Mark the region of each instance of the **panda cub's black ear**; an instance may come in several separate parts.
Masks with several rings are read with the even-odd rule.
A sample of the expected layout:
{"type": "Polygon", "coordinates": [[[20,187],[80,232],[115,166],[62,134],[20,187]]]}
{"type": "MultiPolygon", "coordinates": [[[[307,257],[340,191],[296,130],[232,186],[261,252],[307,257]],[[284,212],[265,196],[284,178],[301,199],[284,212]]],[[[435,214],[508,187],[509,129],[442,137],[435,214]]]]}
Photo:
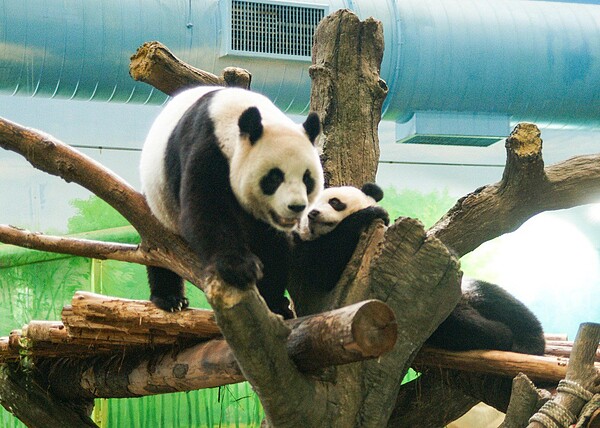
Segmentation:
{"type": "Polygon", "coordinates": [[[250,107],[244,111],[239,118],[238,123],[239,129],[240,127],[240,132],[248,135],[252,145],[262,136],[263,131],[262,118],[260,112],[257,107],[250,107]]]}
{"type": "Polygon", "coordinates": [[[307,117],[307,118],[303,124],[303,127],[310,141],[314,146],[315,141],[321,130],[321,126],[319,117],[317,113],[311,112],[307,117]]]}
{"type": "Polygon", "coordinates": [[[371,197],[377,202],[378,202],[383,199],[384,194],[383,191],[377,184],[373,183],[365,183],[362,187],[361,189],[366,195],[371,197]]]}

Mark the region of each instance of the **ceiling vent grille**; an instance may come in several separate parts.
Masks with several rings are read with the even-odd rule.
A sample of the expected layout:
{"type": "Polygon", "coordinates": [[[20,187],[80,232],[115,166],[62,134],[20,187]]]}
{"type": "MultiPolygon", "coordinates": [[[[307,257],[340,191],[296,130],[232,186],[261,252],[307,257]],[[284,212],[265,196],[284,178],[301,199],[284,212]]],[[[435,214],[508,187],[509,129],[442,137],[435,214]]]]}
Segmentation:
{"type": "Polygon", "coordinates": [[[276,4],[237,0],[231,0],[231,12],[230,53],[266,56],[283,56],[291,58],[309,59],[311,55],[314,32],[321,19],[325,16],[326,8],[322,6],[308,5],[276,4]]]}

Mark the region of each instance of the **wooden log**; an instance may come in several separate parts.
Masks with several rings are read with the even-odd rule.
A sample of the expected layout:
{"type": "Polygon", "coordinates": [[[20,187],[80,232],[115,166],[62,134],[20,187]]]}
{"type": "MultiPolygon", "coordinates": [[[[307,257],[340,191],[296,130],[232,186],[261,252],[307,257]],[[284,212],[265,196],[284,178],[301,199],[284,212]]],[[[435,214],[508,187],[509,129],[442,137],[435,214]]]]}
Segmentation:
{"type": "MultiPolygon", "coordinates": [[[[546,381],[557,382],[565,377],[567,370],[568,359],[559,357],[530,355],[508,352],[488,350],[481,350],[460,352],[448,351],[434,348],[424,347],[420,351],[414,361],[416,368],[420,365],[446,368],[451,369],[513,377],[522,372],[535,381],[546,381]]],[[[600,370],[600,363],[596,363],[596,367],[600,370]]]]}
{"type": "Polygon", "coordinates": [[[185,89],[200,85],[219,86],[234,86],[249,89],[251,81],[251,74],[246,70],[235,67],[225,68],[221,77],[192,66],[182,61],[173,54],[168,48],[158,41],[151,41],[143,44],[130,59],[130,76],[135,80],[147,83],[167,94],[172,95],[185,89]]]}
{"type": "MultiPolygon", "coordinates": [[[[221,339],[213,339],[174,353],[172,348],[151,352],[130,351],[108,358],[66,363],[58,360],[55,365],[50,361],[42,362],[45,367],[44,372],[50,374],[48,381],[57,394],[66,399],[78,397],[96,398],[127,397],[190,390],[223,385],[244,380],[244,376],[239,368],[228,343],[221,339]]],[[[290,334],[287,343],[288,355],[298,369],[306,371],[378,357],[392,348],[396,339],[396,328],[394,314],[383,302],[370,300],[329,312],[289,321],[290,334]]]]}
{"type": "MultiPolygon", "coordinates": [[[[151,395],[208,388],[243,382],[245,379],[227,342],[223,339],[214,339],[177,352],[171,349],[150,354],[144,359],[134,366],[130,367],[130,357],[129,353],[119,364],[118,359],[112,359],[108,365],[104,362],[93,365],[93,369],[83,372],[79,380],[79,385],[85,389],[84,396],[92,396],[96,398],[113,398],[151,395]],[[116,384],[125,388],[116,388],[116,384]]],[[[61,383],[61,378],[56,380],[61,383]]]]}
{"type": "Polygon", "coordinates": [[[557,333],[546,333],[545,332],[544,337],[547,342],[550,341],[568,341],[568,336],[567,334],[557,333]]]}
{"type": "Polygon", "coordinates": [[[9,347],[9,337],[7,336],[2,336],[4,337],[0,337],[0,354],[3,354],[8,352],[10,348],[9,347]]]}
{"type": "Polygon", "coordinates": [[[19,353],[18,349],[12,348],[9,343],[9,336],[0,337],[0,363],[17,360],[19,357],[19,353]]]}
{"type": "Polygon", "coordinates": [[[34,343],[46,342],[57,343],[69,343],[69,337],[67,333],[67,330],[62,322],[58,321],[31,321],[30,323],[23,327],[23,336],[28,338],[34,343]]]}
{"type": "MultiPolygon", "coordinates": [[[[56,357],[65,358],[83,358],[98,355],[113,353],[122,349],[130,344],[117,343],[110,341],[104,341],[93,338],[88,339],[72,338],[69,334],[63,323],[59,321],[32,321],[23,327],[21,340],[15,345],[19,348],[12,350],[12,357],[18,357],[22,354],[37,358],[52,358],[56,357]]],[[[13,360],[16,358],[9,358],[6,360],[13,360]]]]}
{"type": "Polygon", "coordinates": [[[221,334],[215,320],[213,311],[201,309],[189,309],[175,313],[168,313],[159,309],[149,301],[143,300],[135,300],[111,297],[92,293],[79,291],[75,293],[70,307],[64,307],[62,317],[71,337],[96,338],[106,341],[141,344],[145,343],[152,344],[160,343],[164,344],[175,343],[182,338],[207,339],[217,337],[221,334]]]}
{"type": "MultiPolygon", "coordinates": [[[[547,339],[545,349],[545,354],[550,355],[564,357],[568,358],[572,351],[573,345],[573,341],[561,341],[563,340],[555,341],[548,341],[547,339]]],[[[600,346],[596,351],[594,359],[596,362],[600,362],[600,346]]]]}
{"type": "Polygon", "coordinates": [[[298,367],[303,371],[309,371],[333,365],[339,365],[371,358],[384,354],[391,350],[397,340],[397,325],[393,311],[383,302],[376,300],[369,300],[328,312],[288,321],[292,329],[287,345],[288,353],[298,367]]]}
{"type": "Polygon", "coordinates": [[[8,340],[8,345],[9,349],[15,350],[19,350],[21,348],[22,330],[20,329],[15,329],[10,332],[8,340]]]}

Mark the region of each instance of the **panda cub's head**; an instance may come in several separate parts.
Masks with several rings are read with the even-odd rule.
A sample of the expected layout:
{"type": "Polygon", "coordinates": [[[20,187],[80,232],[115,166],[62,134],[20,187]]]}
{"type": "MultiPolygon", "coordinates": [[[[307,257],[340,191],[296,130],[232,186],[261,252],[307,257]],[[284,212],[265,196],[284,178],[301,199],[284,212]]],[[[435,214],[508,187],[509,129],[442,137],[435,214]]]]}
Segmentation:
{"type": "MultiPolygon", "coordinates": [[[[300,232],[301,239],[306,240],[314,240],[333,231],[343,220],[355,213],[370,207],[374,207],[383,197],[383,191],[379,186],[373,183],[367,183],[360,189],[350,186],[333,187],[323,190],[306,217],[303,221],[302,228],[300,232]]],[[[383,209],[380,210],[385,213],[383,209]]]]}
{"type": "Polygon", "coordinates": [[[241,114],[238,121],[241,143],[237,146],[230,159],[230,181],[233,193],[244,208],[256,218],[281,231],[289,232],[297,227],[306,209],[315,199],[323,188],[323,172],[318,153],[314,143],[320,132],[320,122],[317,114],[311,113],[302,125],[294,125],[261,117],[260,109],[251,106],[241,114]]]}

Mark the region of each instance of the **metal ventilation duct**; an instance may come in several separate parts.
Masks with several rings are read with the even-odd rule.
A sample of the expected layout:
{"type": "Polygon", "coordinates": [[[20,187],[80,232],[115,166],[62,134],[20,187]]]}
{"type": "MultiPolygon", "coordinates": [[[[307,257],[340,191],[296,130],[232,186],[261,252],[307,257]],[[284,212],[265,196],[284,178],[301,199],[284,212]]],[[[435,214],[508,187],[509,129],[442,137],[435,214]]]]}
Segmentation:
{"type": "Polygon", "coordinates": [[[250,69],[253,74],[253,89],[266,94],[282,109],[295,113],[304,113],[308,107],[310,90],[308,42],[320,17],[340,8],[350,8],[362,18],[373,16],[383,22],[386,44],[381,73],[390,89],[384,108],[384,118],[404,123],[421,114],[455,114],[460,117],[484,115],[556,125],[600,126],[600,5],[518,0],[309,0],[296,1],[246,0],[139,0],[134,2],[117,0],[0,0],[0,92],[14,94],[142,103],[161,103],[166,98],[143,84],[133,82],[128,75],[129,56],[145,41],[161,40],[186,62],[218,74],[225,66],[236,65],[250,69]]]}

